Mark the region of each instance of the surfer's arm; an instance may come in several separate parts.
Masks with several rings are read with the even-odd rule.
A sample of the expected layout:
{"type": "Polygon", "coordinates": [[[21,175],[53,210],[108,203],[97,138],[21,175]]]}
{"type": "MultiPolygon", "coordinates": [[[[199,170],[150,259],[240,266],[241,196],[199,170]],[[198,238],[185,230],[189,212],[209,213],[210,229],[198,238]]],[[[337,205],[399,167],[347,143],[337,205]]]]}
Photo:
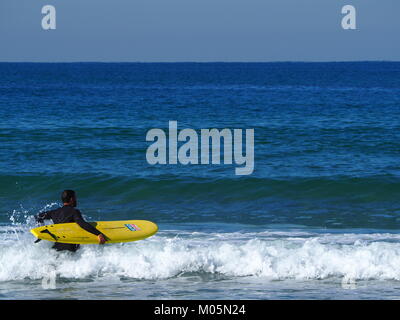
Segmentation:
{"type": "Polygon", "coordinates": [[[45,211],[47,212],[42,212],[38,214],[35,218],[38,223],[43,223],[45,219],[46,220],[51,219],[51,215],[53,211],[45,211]]]}
{"type": "Polygon", "coordinates": [[[101,233],[93,226],[84,220],[79,210],[76,210],[76,211],[73,217],[75,222],[82,228],[87,231],[97,236],[99,236],[101,233]]]}

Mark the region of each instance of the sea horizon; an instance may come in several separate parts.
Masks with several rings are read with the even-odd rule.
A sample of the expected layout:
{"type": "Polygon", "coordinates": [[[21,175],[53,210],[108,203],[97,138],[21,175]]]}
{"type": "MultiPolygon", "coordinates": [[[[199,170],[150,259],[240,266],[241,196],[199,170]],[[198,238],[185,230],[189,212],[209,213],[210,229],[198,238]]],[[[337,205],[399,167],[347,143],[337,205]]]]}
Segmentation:
{"type": "Polygon", "coordinates": [[[30,64],[86,64],[96,63],[103,64],[169,64],[275,64],[273,63],[281,64],[285,64],[296,63],[303,64],[336,63],[399,63],[400,60],[378,60],[331,60],[317,61],[313,60],[309,61],[296,60],[258,61],[220,61],[216,60],[204,61],[141,61],[104,61],[88,60],[66,61],[0,61],[0,63],[7,64],[7,63],[30,64]]]}

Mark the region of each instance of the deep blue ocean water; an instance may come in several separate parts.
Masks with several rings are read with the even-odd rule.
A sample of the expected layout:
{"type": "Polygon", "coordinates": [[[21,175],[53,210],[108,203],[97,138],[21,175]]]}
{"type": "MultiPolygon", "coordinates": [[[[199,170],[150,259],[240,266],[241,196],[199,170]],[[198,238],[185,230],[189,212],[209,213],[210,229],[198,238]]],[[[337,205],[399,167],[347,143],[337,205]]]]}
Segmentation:
{"type": "Polygon", "coordinates": [[[400,262],[400,62],[359,62],[354,63],[152,63],[0,64],[0,299],[29,298],[204,299],[399,298],[400,262]],[[161,229],[157,235],[143,241],[120,245],[86,246],[74,255],[53,253],[49,243],[34,244],[29,229],[35,226],[32,216],[41,211],[59,206],[59,195],[64,188],[77,190],[80,210],[88,220],[146,219],[156,222],[161,229]],[[236,165],[149,165],[146,160],[146,151],[151,143],[146,140],[146,133],[153,128],[168,130],[168,121],[178,121],[178,130],[192,128],[199,132],[204,128],[255,129],[255,168],[252,175],[235,176],[236,165]],[[57,271],[57,289],[43,290],[41,280],[51,268],[57,271]]]}

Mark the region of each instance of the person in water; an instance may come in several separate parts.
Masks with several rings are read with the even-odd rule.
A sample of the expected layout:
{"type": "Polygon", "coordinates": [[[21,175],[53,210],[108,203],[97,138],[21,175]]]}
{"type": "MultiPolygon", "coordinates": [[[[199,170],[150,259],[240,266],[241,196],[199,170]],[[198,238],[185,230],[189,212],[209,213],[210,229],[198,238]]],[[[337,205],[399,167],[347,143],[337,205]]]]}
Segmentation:
{"type": "MultiPolygon", "coordinates": [[[[99,240],[99,244],[104,244],[106,241],[105,236],[93,226],[84,220],[82,216],[80,211],[75,208],[77,205],[77,199],[75,191],[71,190],[64,190],[61,195],[61,199],[63,203],[63,206],[57,209],[44,212],[40,213],[35,217],[37,221],[42,224],[44,220],[51,219],[54,224],[76,222],[80,227],[89,232],[97,236],[99,240]]],[[[79,248],[79,244],[69,244],[56,242],[52,248],[56,249],[57,251],[61,251],[66,250],[74,252],[79,248]]]]}

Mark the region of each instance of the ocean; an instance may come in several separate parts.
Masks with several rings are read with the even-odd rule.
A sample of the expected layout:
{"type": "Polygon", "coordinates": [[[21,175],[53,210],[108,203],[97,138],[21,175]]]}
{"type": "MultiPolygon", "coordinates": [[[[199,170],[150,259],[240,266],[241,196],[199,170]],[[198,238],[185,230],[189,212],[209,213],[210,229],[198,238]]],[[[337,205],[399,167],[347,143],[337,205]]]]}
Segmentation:
{"type": "Polygon", "coordinates": [[[400,62],[283,63],[0,63],[0,299],[400,299],[400,62]],[[254,129],[254,173],[247,175],[235,175],[235,164],[149,164],[146,160],[146,152],[151,143],[146,140],[146,133],[154,127],[168,131],[169,121],[177,121],[179,129],[254,129]],[[57,208],[60,204],[60,192],[65,189],[74,189],[78,196],[78,207],[88,221],[135,219],[151,220],[159,225],[159,233],[142,241],[121,244],[85,245],[77,253],[55,252],[46,240],[35,244],[30,229],[36,226],[33,216],[42,211],[57,208]],[[50,272],[56,275],[55,286],[48,288],[43,283],[50,272]]]}

